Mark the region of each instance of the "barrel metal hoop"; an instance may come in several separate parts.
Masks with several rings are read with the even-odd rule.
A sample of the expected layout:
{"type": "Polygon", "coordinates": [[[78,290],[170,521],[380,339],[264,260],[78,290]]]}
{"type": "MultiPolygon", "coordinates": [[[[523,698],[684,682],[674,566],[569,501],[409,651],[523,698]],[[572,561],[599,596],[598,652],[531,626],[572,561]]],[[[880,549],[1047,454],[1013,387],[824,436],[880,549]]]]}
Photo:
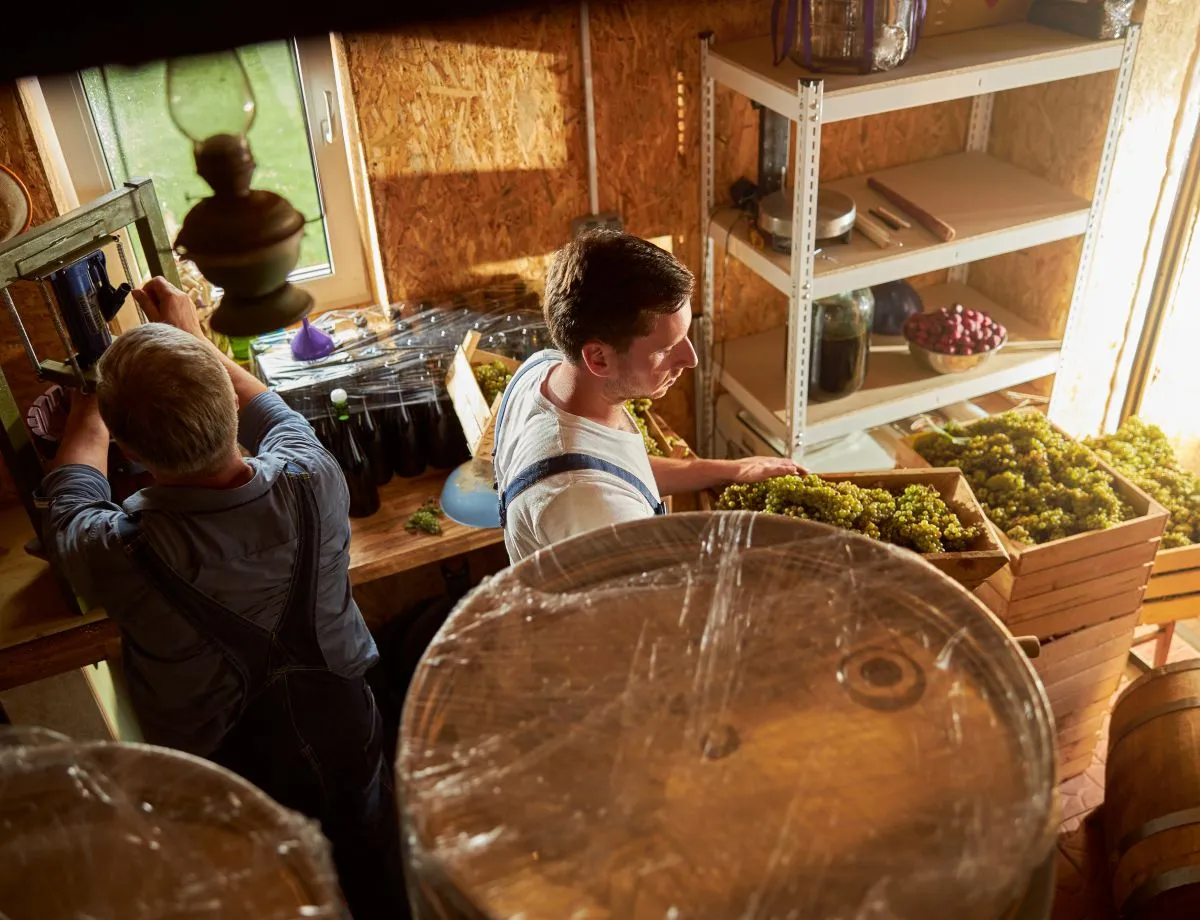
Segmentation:
{"type": "Polygon", "coordinates": [[[1129,685],[1121,694],[1118,704],[1143,685],[1163,677],[1190,670],[1200,669],[1200,659],[1189,659],[1189,660],[1174,662],[1152,670],[1140,676],[1129,685]]]}
{"type": "Polygon", "coordinates": [[[1168,891],[1200,883],[1200,865],[1166,871],[1149,879],[1132,892],[1121,906],[1121,917],[1126,918],[1135,916],[1140,908],[1154,898],[1168,891]]]}
{"type": "Polygon", "coordinates": [[[1118,745],[1134,731],[1145,724],[1161,716],[1194,708],[1200,708],[1200,697],[1185,697],[1142,712],[1137,718],[1124,727],[1118,735],[1110,737],[1108,748],[1110,755],[1118,745]]]}
{"type": "Polygon", "coordinates": [[[1200,823],[1200,806],[1171,812],[1152,819],[1123,835],[1119,841],[1114,856],[1115,863],[1139,842],[1160,833],[1180,827],[1200,823]]]}

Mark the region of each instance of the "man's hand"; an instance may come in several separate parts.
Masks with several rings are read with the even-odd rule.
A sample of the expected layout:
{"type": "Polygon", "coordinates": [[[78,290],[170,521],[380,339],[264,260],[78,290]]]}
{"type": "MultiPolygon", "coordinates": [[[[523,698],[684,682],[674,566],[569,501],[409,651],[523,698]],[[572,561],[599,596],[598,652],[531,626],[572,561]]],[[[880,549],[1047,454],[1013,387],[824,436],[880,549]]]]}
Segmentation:
{"type": "Polygon", "coordinates": [[[722,487],[731,483],[755,483],[775,476],[792,475],[803,475],[806,471],[789,459],[758,457],[735,460],[723,460],[694,458],[682,459],[650,457],[650,463],[661,495],[683,494],[722,487]]]}
{"type": "Polygon", "coordinates": [[[160,276],[155,276],[143,288],[132,291],[135,300],[151,322],[158,322],[170,325],[206,341],[194,304],[189,297],[160,276]]]}
{"type": "Polygon", "coordinates": [[[774,477],[789,475],[805,475],[807,471],[788,458],[756,457],[751,457],[733,461],[733,476],[731,480],[733,483],[744,484],[756,483],[774,477]]]}
{"type": "Polygon", "coordinates": [[[71,464],[79,464],[92,467],[107,475],[107,464],[110,436],[107,428],[100,415],[97,396],[76,391],[70,394],[71,403],[67,422],[54,462],[55,468],[71,464]]]}

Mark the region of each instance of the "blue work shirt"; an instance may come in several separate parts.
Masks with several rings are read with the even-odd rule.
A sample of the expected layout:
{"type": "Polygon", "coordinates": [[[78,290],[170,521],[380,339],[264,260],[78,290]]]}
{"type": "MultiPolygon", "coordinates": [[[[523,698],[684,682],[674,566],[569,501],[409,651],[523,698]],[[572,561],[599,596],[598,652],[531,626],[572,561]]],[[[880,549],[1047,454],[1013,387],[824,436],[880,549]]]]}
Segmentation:
{"type": "Polygon", "coordinates": [[[117,526],[124,515],[140,511],[139,523],[150,544],[170,567],[204,594],[267,630],[274,628],[284,608],[291,580],[297,536],[297,516],[284,476],[285,462],[291,460],[310,475],[320,513],[320,560],[314,628],[329,669],[347,678],[359,677],[379,658],[376,647],[352,595],[348,571],[350,535],[348,487],[337,461],[321,445],[307,421],[272,391],[257,396],[239,415],[239,441],[252,455],[253,478],[241,487],[224,490],[182,486],[149,486],[119,505],[113,502],[107,479],[95,468],[76,464],[62,466],[46,476],[42,485],[50,501],[46,536],[72,585],[89,605],[102,606],[119,626],[123,640],[123,663],[133,703],[147,741],[204,756],[211,754],[234,722],[243,700],[238,675],[214,644],[174,610],[126,553],[117,526]]]}

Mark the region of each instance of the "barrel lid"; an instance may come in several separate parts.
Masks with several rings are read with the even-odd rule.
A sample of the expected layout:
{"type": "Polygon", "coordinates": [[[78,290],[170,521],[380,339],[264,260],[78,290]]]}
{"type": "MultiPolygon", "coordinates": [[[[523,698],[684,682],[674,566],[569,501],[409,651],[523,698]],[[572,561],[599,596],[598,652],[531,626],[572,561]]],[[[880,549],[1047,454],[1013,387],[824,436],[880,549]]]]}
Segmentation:
{"type": "Polygon", "coordinates": [[[0,729],[0,915],[12,918],[130,920],[170,917],[180,920],[295,920],[298,916],[335,919],[341,916],[335,876],[326,842],[315,822],[284,808],[238,776],[205,760],[175,751],[140,744],[76,743],[48,731],[0,729]]]}
{"type": "Polygon", "coordinates": [[[485,583],[461,603],[430,647],[408,693],[399,766],[412,857],[425,895],[493,918],[901,918],[998,916],[1014,903],[1055,839],[1051,716],[1034,674],[1001,625],[961,587],[911,553],[811,522],[739,513],[671,515],[597,531],[547,549],[485,583]]]}

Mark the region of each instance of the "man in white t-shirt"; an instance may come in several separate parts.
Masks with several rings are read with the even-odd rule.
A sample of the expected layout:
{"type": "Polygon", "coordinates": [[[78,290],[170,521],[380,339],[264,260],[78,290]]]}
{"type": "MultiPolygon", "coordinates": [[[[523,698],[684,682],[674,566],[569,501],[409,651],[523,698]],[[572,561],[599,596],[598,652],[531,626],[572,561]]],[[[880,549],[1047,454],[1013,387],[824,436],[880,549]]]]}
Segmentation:
{"type": "Polygon", "coordinates": [[[640,432],[624,404],[633,398],[659,398],[698,360],[688,336],[692,315],[690,300],[694,285],[692,274],[669,253],[637,237],[611,231],[593,231],[576,238],[557,254],[546,279],[545,315],[555,349],[538,352],[520,367],[505,392],[496,426],[494,462],[507,550],[513,563],[541,548],[595,528],[664,513],[661,496],[693,492],[734,482],[748,483],[800,471],[791,459],[751,458],[735,460],[649,458],[640,432]]]}

